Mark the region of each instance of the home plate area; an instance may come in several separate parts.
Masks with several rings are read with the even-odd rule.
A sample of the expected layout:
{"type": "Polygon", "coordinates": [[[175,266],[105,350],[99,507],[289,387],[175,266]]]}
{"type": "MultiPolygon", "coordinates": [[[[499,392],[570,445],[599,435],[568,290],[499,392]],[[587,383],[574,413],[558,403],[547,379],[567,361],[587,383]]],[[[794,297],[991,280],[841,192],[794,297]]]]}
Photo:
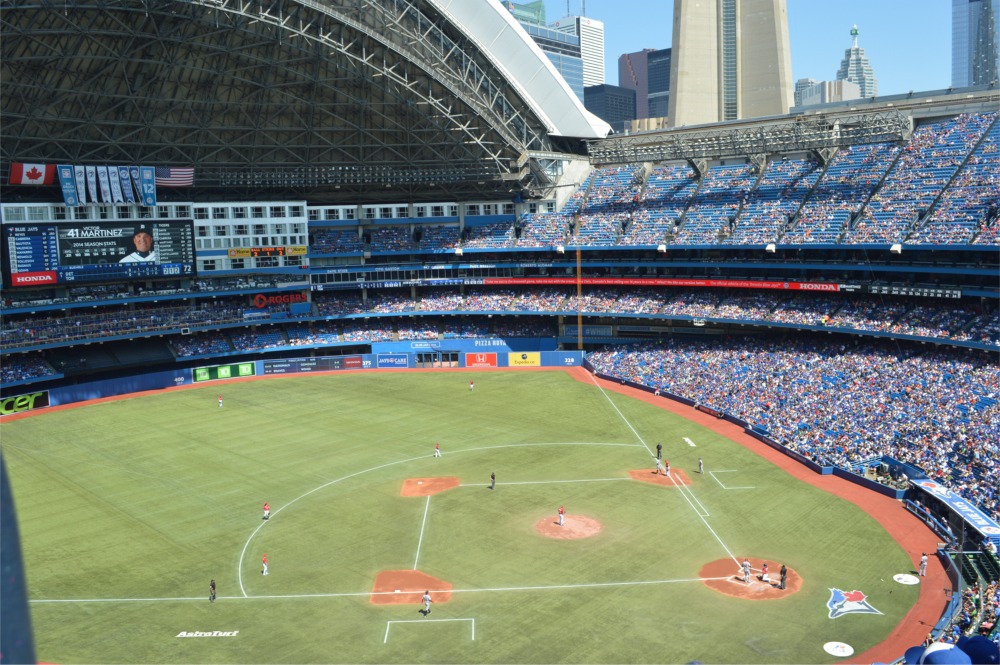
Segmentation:
{"type": "Polygon", "coordinates": [[[752,568],[751,580],[749,584],[743,582],[742,573],[739,569],[739,562],[731,558],[721,559],[708,563],[700,570],[699,575],[705,585],[715,591],[729,596],[759,600],[773,600],[783,598],[798,592],[802,586],[802,577],[790,567],[787,568],[786,589],[780,589],[780,570],[781,564],[774,561],[769,562],[769,570],[770,582],[760,580],[762,565],[766,562],[761,558],[749,557],[752,568]]]}

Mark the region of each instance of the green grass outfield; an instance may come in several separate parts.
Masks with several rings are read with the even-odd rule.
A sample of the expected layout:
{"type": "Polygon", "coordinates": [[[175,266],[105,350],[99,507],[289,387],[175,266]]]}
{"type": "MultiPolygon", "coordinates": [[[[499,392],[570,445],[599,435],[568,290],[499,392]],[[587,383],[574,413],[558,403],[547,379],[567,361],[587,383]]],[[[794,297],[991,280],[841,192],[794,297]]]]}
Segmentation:
{"type": "Polygon", "coordinates": [[[917,600],[918,588],[897,585],[891,575],[913,569],[909,559],[872,518],[853,505],[799,481],[739,445],[647,403],[579,382],[564,371],[368,372],[268,379],[171,391],[54,412],[2,424],[3,447],[18,511],[38,660],[56,663],[672,663],[824,663],[838,660],[822,651],[825,641],[847,642],[859,653],[882,641],[917,600]],[[697,578],[702,564],[731,556],[756,556],[791,567],[805,578],[801,592],[771,602],[737,599],[709,590],[697,578]],[[377,572],[414,568],[453,584],[454,595],[424,620],[415,605],[374,605],[368,598],[377,572]],[[563,504],[568,512],[599,518],[605,530],[588,540],[558,541],[536,535],[533,525],[563,504]],[[650,452],[660,441],[671,464],[693,478],[688,492],[629,480],[628,469],[652,468],[650,452]],[[829,589],[861,590],[881,613],[828,618],[829,589]],[[399,496],[404,478],[457,475],[463,485],[428,498],[399,496]],[[177,638],[190,631],[239,631],[232,637],[177,638]],[[219,598],[213,606],[206,600],[209,578],[219,582],[219,598]],[[696,474],[698,456],[709,471],[726,471],[718,476],[696,474]],[[267,552],[271,574],[260,576],[260,558],[267,552]],[[270,522],[260,520],[264,501],[273,508],[270,522]],[[497,491],[487,490],[491,470],[497,473],[497,491]],[[433,459],[433,442],[440,440],[444,456],[433,459]]]}

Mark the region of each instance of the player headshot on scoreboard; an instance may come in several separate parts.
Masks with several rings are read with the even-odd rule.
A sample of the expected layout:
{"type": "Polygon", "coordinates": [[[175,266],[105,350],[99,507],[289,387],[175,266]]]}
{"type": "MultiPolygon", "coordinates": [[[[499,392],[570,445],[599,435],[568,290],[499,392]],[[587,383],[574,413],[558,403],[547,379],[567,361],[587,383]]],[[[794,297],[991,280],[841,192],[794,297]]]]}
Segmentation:
{"type": "Polygon", "coordinates": [[[153,246],[153,238],[150,232],[147,230],[145,225],[141,225],[135,229],[132,239],[135,250],[121,259],[118,263],[124,263],[155,262],[157,259],[155,250],[153,246]]]}

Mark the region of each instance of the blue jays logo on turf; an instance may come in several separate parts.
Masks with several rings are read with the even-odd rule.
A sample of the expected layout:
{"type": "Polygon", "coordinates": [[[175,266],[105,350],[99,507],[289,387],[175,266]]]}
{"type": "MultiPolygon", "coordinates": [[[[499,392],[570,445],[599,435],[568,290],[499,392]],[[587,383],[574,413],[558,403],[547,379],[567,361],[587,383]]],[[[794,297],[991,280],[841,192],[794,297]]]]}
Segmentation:
{"type": "Polygon", "coordinates": [[[846,592],[840,589],[831,588],[831,597],[827,604],[829,611],[829,618],[834,619],[847,614],[883,614],[868,602],[864,593],[857,590],[846,592]]]}

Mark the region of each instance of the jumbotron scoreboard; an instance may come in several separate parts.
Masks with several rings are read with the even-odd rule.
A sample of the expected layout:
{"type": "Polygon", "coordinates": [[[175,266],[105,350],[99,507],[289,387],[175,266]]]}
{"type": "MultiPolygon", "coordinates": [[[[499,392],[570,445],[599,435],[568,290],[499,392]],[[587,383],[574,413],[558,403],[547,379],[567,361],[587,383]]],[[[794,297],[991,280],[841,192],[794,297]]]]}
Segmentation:
{"type": "Polygon", "coordinates": [[[17,224],[3,224],[3,277],[5,285],[11,287],[33,287],[94,282],[124,281],[168,277],[190,277],[195,275],[194,220],[141,220],[134,222],[108,222],[17,224]],[[152,240],[151,247],[139,247],[133,238],[140,232],[148,234],[152,240]],[[144,256],[136,252],[145,248],[144,256]]]}

